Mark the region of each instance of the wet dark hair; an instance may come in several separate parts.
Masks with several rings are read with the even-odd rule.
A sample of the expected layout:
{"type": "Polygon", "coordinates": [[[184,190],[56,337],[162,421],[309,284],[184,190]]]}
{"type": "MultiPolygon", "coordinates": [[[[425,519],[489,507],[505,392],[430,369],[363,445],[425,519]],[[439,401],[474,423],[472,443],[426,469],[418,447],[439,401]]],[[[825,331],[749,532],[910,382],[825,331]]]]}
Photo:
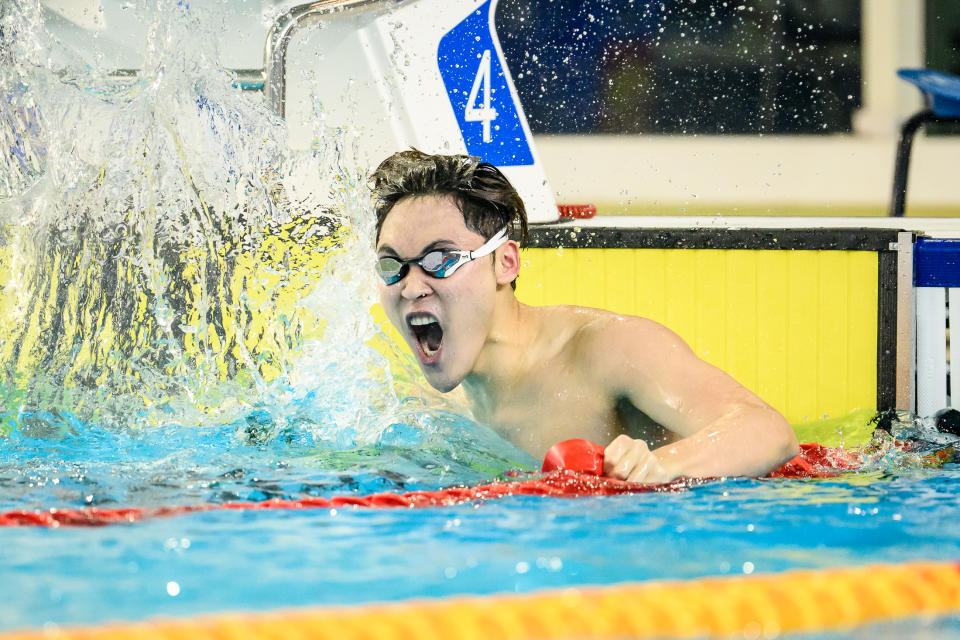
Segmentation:
{"type": "Polygon", "coordinates": [[[462,214],[467,228],[488,240],[503,227],[507,227],[509,236],[523,247],[528,244],[527,217],[524,204],[516,190],[498,168],[474,156],[464,155],[430,155],[414,149],[393,154],[382,162],[372,174],[370,180],[374,194],[376,219],[376,239],[378,240],[385,219],[395,205],[406,197],[433,196],[450,196],[462,214]]]}

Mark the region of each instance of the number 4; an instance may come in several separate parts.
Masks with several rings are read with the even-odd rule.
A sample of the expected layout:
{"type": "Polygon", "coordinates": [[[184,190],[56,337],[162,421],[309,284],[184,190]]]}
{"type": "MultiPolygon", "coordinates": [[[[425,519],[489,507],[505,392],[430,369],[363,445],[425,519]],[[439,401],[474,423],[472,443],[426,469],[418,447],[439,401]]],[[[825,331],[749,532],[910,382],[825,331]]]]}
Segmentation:
{"type": "Polygon", "coordinates": [[[497,111],[491,107],[491,50],[484,50],[468,99],[464,114],[465,122],[482,122],[483,142],[487,143],[492,141],[491,128],[490,123],[497,118],[497,111]],[[481,87],[483,88],[482,106],[477,108],[477,100],[481,87]]]}

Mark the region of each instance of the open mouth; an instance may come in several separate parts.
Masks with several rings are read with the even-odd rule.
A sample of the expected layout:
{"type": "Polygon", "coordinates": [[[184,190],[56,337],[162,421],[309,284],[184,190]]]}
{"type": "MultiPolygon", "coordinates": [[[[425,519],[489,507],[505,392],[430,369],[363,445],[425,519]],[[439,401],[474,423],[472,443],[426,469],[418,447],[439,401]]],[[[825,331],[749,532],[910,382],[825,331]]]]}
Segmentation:
{"type": "Polygon", "coordinates": [[[432,357],[438,353],[442,344],[443,330],[439,322],[434,316],[424,313],[418,313],[408,316],[408,323],[411,331],[417,340],[424,355],[428,358],[432,357]]]}

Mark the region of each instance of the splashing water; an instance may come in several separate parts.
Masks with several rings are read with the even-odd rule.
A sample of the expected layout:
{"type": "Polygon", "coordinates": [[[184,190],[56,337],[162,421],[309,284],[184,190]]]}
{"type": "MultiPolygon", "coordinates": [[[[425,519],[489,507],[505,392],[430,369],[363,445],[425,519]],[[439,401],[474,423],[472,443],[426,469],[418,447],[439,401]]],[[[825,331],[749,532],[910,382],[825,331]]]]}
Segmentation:
{"type": "Polygon", "coordinates": [[[82,422],[108,427],[245,424],[260,437],[270,437],[294,424],[318,437],[341,441],[370,440],[415,409],[397,402],[393,379],[402,360],[379,334],[368,311],[373,299],[372,270],[355,267],[372,263],[370,210],[363,175],[353,166],[348,134],[325,131],[318,120],[311,152],[291,152],[284,123],[233,85],[233,76],[218,66],[213,34],[217,19],[181,2],[164,0],[135,6],[149,27],[143,43],[143,67],[137,74],[119,74],[102,64],[104,44],[94,35],[72,40],[55,37],[48,27],[54,13],[36,2],[0,8],[0,137],[5,148],[0,163],[0,432],[47,437],[73,433],[82,422]],[[334,189],[310,189],[314,184],[335,184],[334,189]]]}

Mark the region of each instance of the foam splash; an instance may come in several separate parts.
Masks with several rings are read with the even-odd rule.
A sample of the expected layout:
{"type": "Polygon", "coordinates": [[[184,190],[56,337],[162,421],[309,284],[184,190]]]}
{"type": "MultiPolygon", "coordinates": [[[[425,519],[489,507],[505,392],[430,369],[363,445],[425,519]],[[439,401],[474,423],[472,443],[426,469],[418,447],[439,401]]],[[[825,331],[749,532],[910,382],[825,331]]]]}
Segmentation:
{"type": "Polygon", "coordinates": [[[104,43],[87,33],[72,39],[54,37],[48,23],[57,16],[37,2],[0,8],[1,140],[6,150],[0,163],[0,433],[23,429],[42,438],[73,432],[84,422],[119,428],[244,423],[268,438],[292,425],[327,439],[370,440],[406,414],[394,393],[389,361],[372,344],[378,333],[368,312],[374,290],[371,269],[356,268],[372,262],[370,209],[363,177],[353,164],[348,133],[326,131],[318,120],[315,149],[301,154],[288,150],[286,126],[259,102],[235,89],[231,74],[219,67],[213,32],[218,20],[175,0],[135,5],[147,27],[138,74],[119,74],[102,64],[104,43]],[[335,184],[333,191],[310,189],[314,184],[335,184]]]}

